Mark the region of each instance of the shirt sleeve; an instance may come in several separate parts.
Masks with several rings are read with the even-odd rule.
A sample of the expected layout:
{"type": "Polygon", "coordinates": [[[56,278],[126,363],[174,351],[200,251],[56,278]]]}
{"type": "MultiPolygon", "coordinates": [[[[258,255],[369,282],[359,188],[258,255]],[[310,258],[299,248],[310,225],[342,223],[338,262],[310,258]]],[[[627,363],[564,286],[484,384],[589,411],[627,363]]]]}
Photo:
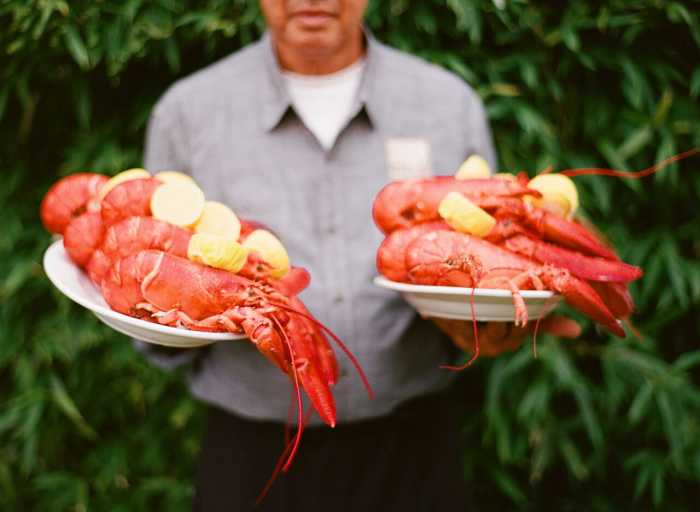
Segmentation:
{"type": "Polygon", "coordinates": [[[469,89],[466,108],[467,130],[466,139],[468,142],[466,158],[473,154],[477,154],[482,157],[488,162],[492,172],[497,172],[497,160],[492,138],[491,130],[485,108],[481,99],[473,90],[469,89]]]}
{"type": "MultiPolygon", "coordinates": [[[[165,100],[161,100],[154,108],[150,117],[147,130],[144,157],[144,168],[152,172],[167,170],[173,170],[191,174],[189,166],[186,159],[185,128],[180,122],[173,104],[168,104],[166,95],[165,100]]],[[[134,340],[134,346],[140,352],[155,366],[167,370],[173,370],[183,365],[191,363],[203,355],[205,348],[173,348],[151,344],[138,340],[134,340]]]]}

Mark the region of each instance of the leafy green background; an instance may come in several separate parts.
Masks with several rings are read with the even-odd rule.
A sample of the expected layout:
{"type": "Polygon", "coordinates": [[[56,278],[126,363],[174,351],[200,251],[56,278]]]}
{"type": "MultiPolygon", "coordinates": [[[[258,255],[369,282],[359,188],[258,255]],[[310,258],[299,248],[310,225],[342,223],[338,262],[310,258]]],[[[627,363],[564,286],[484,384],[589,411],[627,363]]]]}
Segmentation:
{"type": "MultiPolygon", "coordinates": [[[[204,407],[189,398],[179,375],[167,375],[147,365],[126,340],[59,295],[43,275],[40,260],[50,238],[40,227],[36,212],[41,196],[57,177],[83,169],[111,173],[139,164],[144,128],[152,104],[172,81],[254,40],[264,28],[256,2],[237,0],[178,1],[174,0],[4,0],[0,2],[0,210],[0,459],[0,508],[4,510],[188,510],[192,494],[192,480],[204,407]]],[[[577,178],[586,213],[618,247],[624,259],[646,268],[645,278],[631,286],[640,311],[633,318],[641,337],[619,341],[589,326],[580,340],[566,343],[542,337],[537,360],[528,347],[490,362],[483,359],[463,376],[463,399],[454,403],[465,415],[465,468],[482,509],[643,509],[686,510],[697,504],[700,482],[700,355],[699,345],[700,261],[700,176],[697,156],[642,181],[589,177],[577,178]]],[[[569,2],[393,0],[371,3],[367,22],[381,40],[452,69],[476,88],[485,101],[495,134],[502,170],[535,172],[550,164],[558,169],[596,164],[637,170],[676,152],[700,145],[700,11],[698,2],[573,0],[569,2]]]]}

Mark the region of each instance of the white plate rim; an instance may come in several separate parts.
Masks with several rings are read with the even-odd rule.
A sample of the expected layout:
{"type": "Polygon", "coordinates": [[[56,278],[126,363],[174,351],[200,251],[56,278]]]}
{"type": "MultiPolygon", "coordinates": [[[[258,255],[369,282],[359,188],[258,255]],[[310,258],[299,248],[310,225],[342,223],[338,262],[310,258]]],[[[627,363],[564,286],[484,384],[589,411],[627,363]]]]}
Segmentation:
{"type": "MultiPolygon", "coordinates": [[[[512,297],[512,291],[505,289],[477,288],[425,285],[411,284],[407,283],[392,281],[382,276],[378,276],[373,279],[374,284],[382,288],[405,293],[440,295],[458,295],[463,296],[472,294],[472,289],[474,292],[474,297],[512,297]]],[[[555,296],[554,292],[546,290],[523,290],[519,292],[523,299],[539,299],[544,300],[549,299],[555,296]]]]}
{"type": "Polygon", "coordinates": [[[133,326],[140,329],[149,330],[163,334],[199,340],[223,341],[245,339],[246,335],[190,330],[153,323],[123,314],[97,304],[74,293],[62,282],[61,277],[52,271],[51,265],[47,265],[56,252],[65,251],[62,240],[57,240],[46,249],[42,261],[45,274],[57,289],[71,300],[91,311],[133,326]]]}

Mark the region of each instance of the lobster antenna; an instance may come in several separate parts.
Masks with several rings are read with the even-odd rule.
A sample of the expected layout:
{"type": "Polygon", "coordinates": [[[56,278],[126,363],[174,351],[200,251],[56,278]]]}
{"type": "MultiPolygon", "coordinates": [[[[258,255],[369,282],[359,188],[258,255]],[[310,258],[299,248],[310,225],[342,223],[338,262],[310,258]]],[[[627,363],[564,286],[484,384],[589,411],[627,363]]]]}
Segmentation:
{"type": "Polygon", "coordinates": [[[278,476],[282,468],[283,463],[292,446],[291,443],[286,442],[286,445],[282,453],[279,457],[275,467],[271,476],[266,483],[263,489],[257,498],[255,505],[259,506],[264,499],[268,493],[272,485],[278,476]]]}
{"type": "MultiPolygon", "coordinates": [[[[285,425],[285,447],[282,453],[279,457],[272,475],[268,480],[265,486],[256,500],[256,506],[259,506],[266,496],[277,477],[282,469],[282,465],[285,459],[285,458],[292,446],[289,440],[289,425],[294,396],[294,392],[292,390],[292,401],[289,408],[290,414],[288,414],[288,421],[285,425]]],[[[310,405],[309,407],[304,415],[303,425],[306,427],[313,411],[310,405]]]]}
{"type": "Polygon", "coordinates": [[[476,286],[473,286],[470,295],[470,305],[472,317],[473,334],[475,346],[475,351],[472,357],[465,364],[460,366],[444,365],[440,365],[440,368],[455,371],[462,371],[468,367],[479,357],[480,351],[480,344],[478,336],[478,327],[475,315],[475,304],[474,299],[476,286]]]}
{"type": "Polygon", "coordinates": [[[350,360],[358,373],[368,394],[370,399],[374,398],[374,393],[365,374],[358,361],[338,336],[321,322],[312,316],[304,313],[286,305],[270,302],[271,305],[278,307],[306,318],[313,322],[331,337],[338,345],[350,360]]]}
{"type": "Polygon", "coordinates": [[[538,357],[537,350],[537,336],[542,318],[543,317],[539,316],[536,321],[532,339],[532,348],[533,358],[537,358],[538,357]]]}
{"type": "Polygon", "coordinates": [[[627,178],[639,179],[655,173],[661,170],[672,163],[694,155],[700,152],[700,148],[695,148],[668,158],[648,168],[638,171],[620,171],[612,169],[598,168],[586,168],[565,170],[558,173],[569,177],[573,177],[583,175],[600,175],[627,178]]]}
{"type": "Polygon", "coordinates": [[[290,341],[286,333],[277,319],[272,316],[272,319],[280,331],[285,342],[290,352],[292,372],[297,401],[297,407],[298,411],[297,416],[297,432],[294,439],[291,452],[283,468],[285,472],[288,470],[298,449],[300,442],[303,429],[303,408],[298,376],[295,364],[295,355],[290,341]]]}

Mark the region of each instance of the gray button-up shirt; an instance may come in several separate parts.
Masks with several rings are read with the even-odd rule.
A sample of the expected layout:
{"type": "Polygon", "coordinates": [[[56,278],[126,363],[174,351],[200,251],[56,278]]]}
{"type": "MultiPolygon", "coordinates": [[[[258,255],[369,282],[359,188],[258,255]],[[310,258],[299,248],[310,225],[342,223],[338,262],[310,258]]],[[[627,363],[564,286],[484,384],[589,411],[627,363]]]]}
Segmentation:
{"type": "MultiPolygon", "coordinates": [[[[144,166],[151,171],[178,170],[192,174],[210,199],[228,204],[241,217],[263,222],[281,237],[294,264],[306,267],[312,275],[311,286],[300,295],[312,313],[341,337],[361,363],[377,395],[370,401],[347,359],[337,350],[342,376],[334,389],[339,423],[385,415],[404,400],[446,387],[451,373],[437,366],[455,357],[451,346],[428,321],[417,320],[415,313],[397,294],[374,287],[376,249],[383,238],[371,219],[372,202],[379,189],[393,178],[424,173],[453,173],[466,157],[476,152],[494,164],[494,154],[484,110],[478,96],[458,77],[436,66],[383,45],[367,35],[367,63],[350,118],[332,148],[326,152],[294,112],[284,86],[269,36],[174,84],[156,105],[149,125],[144,166]]],[[[248,418],[286,421],[290,395],[290,380],[256,351],[251,343],[236,341],[169,354],[141,345],[153,362],[167,368],[197,358],[188,375],[192,393],[203,400],[248,418]]]]}

